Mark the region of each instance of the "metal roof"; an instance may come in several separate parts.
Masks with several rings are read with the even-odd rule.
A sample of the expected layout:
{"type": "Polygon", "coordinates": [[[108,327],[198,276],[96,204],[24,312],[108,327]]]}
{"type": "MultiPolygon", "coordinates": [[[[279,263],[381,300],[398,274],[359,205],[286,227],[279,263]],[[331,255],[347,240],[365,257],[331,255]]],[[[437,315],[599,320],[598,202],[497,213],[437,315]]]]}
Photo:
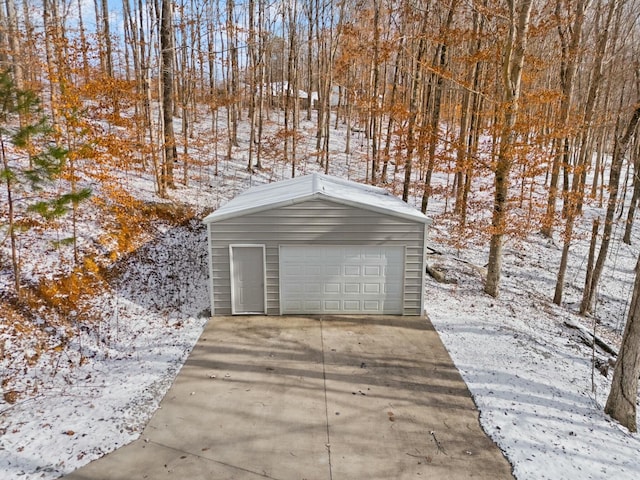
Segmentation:
{"type": "Polygon", "coordinates": [[[432,223],[425,215],[384,189],[318,173],[254,187],[240,194],[205,218],[203,223],[212,223],[228,219],[275,208],[291,205],[314,199],[324,199],[338,203],[407,219],[411,221],[423,223],[432,223]]]}

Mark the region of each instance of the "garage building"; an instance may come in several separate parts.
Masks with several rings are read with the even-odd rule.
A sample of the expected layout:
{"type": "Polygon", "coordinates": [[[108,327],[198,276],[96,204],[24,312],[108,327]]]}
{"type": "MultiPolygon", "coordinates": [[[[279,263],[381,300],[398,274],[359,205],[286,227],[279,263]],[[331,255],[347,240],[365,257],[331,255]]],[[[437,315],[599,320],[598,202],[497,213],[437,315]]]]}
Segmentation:
{"type": "Polygon", "coordinates": [[[423,315],[423,307],[426,236],[430,219],[384,189],[315,173],[309,175],[252,188],[239,195],[204,219],[208,232],[211,315],[248,314],[374,314],[423,315]]]}

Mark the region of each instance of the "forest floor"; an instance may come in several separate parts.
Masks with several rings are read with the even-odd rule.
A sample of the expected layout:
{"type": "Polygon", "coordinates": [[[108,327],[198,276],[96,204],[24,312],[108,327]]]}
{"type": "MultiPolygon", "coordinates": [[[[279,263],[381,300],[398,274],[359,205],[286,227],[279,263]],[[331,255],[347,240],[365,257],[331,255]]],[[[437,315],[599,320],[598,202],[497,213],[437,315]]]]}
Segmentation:
{"type": "MultiPolygon", "coordinates": [[[[83,312],[68,312],[66,323],[58,321],[60,314],[46,307],[32,313],[30,327],[6,317],[0,327],[1,366],[3,395],[0,399],[0,471],[3,479],[54,479],[137,438],[175,377],[203,329],[208,313],[206,231],[198,219],[250,186],[290,177],[291,166],[265,158],[265,169],[250,174],[246,169],[247,141],[242,141],[232,160],[220,160],[218,177],[209,164],[191,172],[191,183],[171,191],[172,199],[189,213],[152,216],[132,251],[101,267],[105,281],[83,303],[83,312]],[[32,330],[46,336],[47,341],[34,342],[32,330]]],[[[615,347],[625,322],[640,242],[640,229],[635,229],[631,247],[620,242],[621,226],[614,228],[615,240],[604,272],[594,316],[581,318],[577,314],[586,261],[589,227],[580,228],[571,254],[563,306],[551,303],[562,241],[543,238],[532,229],[527,234],[509,238],[506,244],[500,297],[496,299],[483,294],[483,273],[488,251],[486,234],[463,237],[448,213],[448,201],[435,195],[427,213],[435,220],[429,235],[429,264],[442,272],[448,283],[440,283],[427,276],[426,310],[468,386],[479,409],[482,426],[504,452],[519,479],[635,479],[640,468],[640,435],[631,434],[603,413],[613,369],[603,375],[595,365],[607,364],[609,355],[584,344],[576,329],[566,326],[574,322],[595,331],[615,347]]],[[[344,154],[344,130],[333,131],[330,174],[359,181],[365,179],[366,140],[355,134],[350,155],[344,154]]],[[[29,247],[29,234],[25,234],[23,261],[27,273],[56,263],[60,251],[29,247]]],[[[126,177],[129,193],[146,206],[157,204],[151,174],[142,173],[126,177]]],[[[300,142],[297,175],[321,170],[313,153],[314,133],[311,122],[300,142]]],[[[93,205],[85,207],[82,239],[87,245],[103,231],[103,220],[93,205]]],[[[12,277],[4,262],[0,271],[0,289],[9,291],[12,277]]],[[[487,204],[491,191],[479,187],[473,202],[487,204]]],[[[589,204],[585,211],[585,221],[603,212],[600,206],[589,204]]],[[[486,223],[489,209],[476,209],[475,223],[486,223]]],[[[435,177],[435,184],[443,187],[451,181],[445,174],[435,177]]],[[[202,146],[201,158],[212,158],[213,152],[202,146]]],[[[397,194],[399,182],[390,182],[388,188],[397,194]]],[[[410,202],[419,203],[418,192],[410,202]]],[[[240,139],[249,138],[244,129],[240,139]]]]}

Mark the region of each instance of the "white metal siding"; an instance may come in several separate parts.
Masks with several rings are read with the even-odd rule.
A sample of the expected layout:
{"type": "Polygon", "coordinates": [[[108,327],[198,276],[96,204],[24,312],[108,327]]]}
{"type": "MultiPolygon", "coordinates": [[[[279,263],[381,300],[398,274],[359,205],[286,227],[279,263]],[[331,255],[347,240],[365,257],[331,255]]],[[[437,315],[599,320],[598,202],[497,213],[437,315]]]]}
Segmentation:
{"type": "Polygon", "coordinates": [[[340,204],[326,200],[313,200],[224,220],[210,224],[212,264],[211,279],[216,315],[231,314],[231,298],[229,268],[229,245],[237,243],[265,244],[267,314],[276,315],[280,313],[280,294],[279,249],[280,245],[396,246],[405,248],[403,286],[402,313],[406,315],[420,315],[422,311],[422,284],[424,273],[424,261],[423,257],[425,224],[340,204]]]}

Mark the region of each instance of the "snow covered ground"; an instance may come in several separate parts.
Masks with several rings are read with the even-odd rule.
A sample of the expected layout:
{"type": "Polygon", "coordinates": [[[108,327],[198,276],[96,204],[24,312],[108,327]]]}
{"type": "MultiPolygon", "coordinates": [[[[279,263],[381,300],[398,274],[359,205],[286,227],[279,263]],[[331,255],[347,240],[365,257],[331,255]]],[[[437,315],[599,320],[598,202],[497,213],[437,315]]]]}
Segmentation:
{"type": "Polygon", "coordinates": [[[123,272],[114,291],[95,298],[93,312],[101,317],[98,332],[86,331],[74,337],[67,354],[54,364],[43,359],[37,367],[29,370],[21,380],[24,385],[39,383],[38,393],[11,405],[0,401],[0,479],[56,478],[135,439],[157,407],[198,338],[206,321],[208,306],[205,229],[196,222],[187,226],[167,229],[150,244],[141,248],[134,257],[123,260],[123,272]],[[83,355],[86,361],[77,362],[78,355],[83,355]]]}
{"type": "MultiPolygon", "coordinates": [[[[591,330],[593,320],[576,316],[587,249],[587,235],[583,235],[572,250],[563,307],[550,303],[562,246],[533,234],[524,239],[511,240],[506,244],[501,295],[497,300],[482,293],[482,269],[487,257],[486,243],[480,239],[453,247],[454,227],[448,224],[442,201],[432,201],[429,213],[435,220],[428,244],[439,253],[430,255],[429,263],[439,268],[452,283],[438,283],[427,277],[427,311],[468,385],[481,412],[481,424],[507,455],[517,479],[633,479],[640,473],[640,435],[627,433],[602,412],[612,373],[606,377],[592,367],[593,350],[582,343],[574,330],[565,326],[565,321],[579,322],[591,330]]],[[[0,398],[0,479],[54,479],[135,439],[158,405],[202,331],[208,306],[205,230],[196,219],[181,226],[156,221],[152,239],[113,266],[119,272],[111,290],[93,299],[91,309],[99,328],[83,330],[65,347],[64,354],[40,359],[34,367],[26,369],[18,381],[27,386],[39,385],[34,394],[9,405],[0,398]]],[[[246,151],[240,149],[233,161],[220,162],[221,177],[213,176],[210,168],[198,173],[199,180],[172,192],[173,198],[200,212],[217,207],[251,185],[288,177],[290,166],[278,165],[251,175],[246,170],[246,151]]],[[[616,341],[615,331],[623,328],[639,243],[637,229],[632,248],[615,242],[603,279],[597,312],[598,332],[616,341]]],[[[331,174],[355,180],[364,179],[363,153],[367,144],[360,137],[352,139],[352,153],[345,155],[343,131],[333,132],[331,174]]],[[[311,146],[315,140],[311,123],[307,125],[307,141],[301,140],[298,174],[319,170],[311,146]]],[[[156,201],[150,175],[131,179],[131,191],[141,200],[156,201]]],[[[8,350],[13,346],[0,328],[0,339],[8,350]]],[[[594,355],[606,364],[607,356],[597,351],[594,355]]],[[[599,213],[593,206],[588,214],[599,213]]]]}
{"type": "Polygon", "coordinates": [[[430,317],[469,388],[481,413],[481,423],[486,431],[506,454],[518,479],[636,479],[640,470],[640,438],[627,432],[604,414],[603,408],[608,392],[612,369],[606,379],[596,368],[592,378],[592,349],[581,342],[574,329],[564,326],[564,320],[585,321],[550,303],[542,292],[533,290],[524,277],[533,273],[528,269],[509,266],[510,277],[505,279],[499,300],[482,294],[482,283],[468,265],[448,257],[435,263],[449,267],[449,275],[457,275],[458,284],[439,284],[429,279],[427,287],[430,293],[427,307],[430,317]]]}

